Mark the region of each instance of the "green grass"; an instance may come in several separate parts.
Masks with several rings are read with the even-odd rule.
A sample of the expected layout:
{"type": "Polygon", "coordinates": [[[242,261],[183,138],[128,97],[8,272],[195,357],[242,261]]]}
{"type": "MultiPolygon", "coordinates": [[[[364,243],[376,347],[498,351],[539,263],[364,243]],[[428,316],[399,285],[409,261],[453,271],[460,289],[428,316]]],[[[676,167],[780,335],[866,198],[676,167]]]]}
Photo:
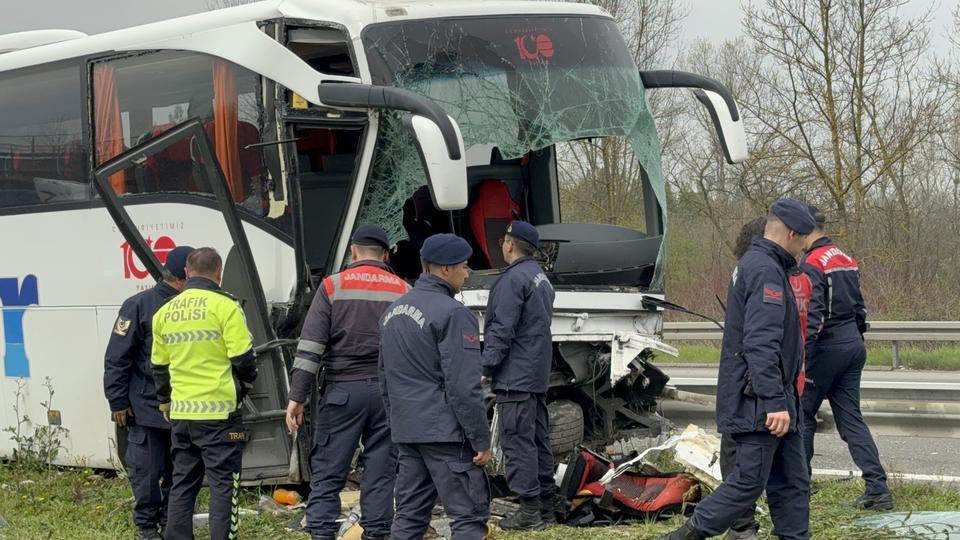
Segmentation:
{"type": "MultiPolygon", "coordinates": [[[[131,538],[134,532],[130,519],[130,490],[125,478],[96,478],[90,470],[74,469],[43,471],[28,471],[0,463],[0,513],[9,524],[0,529],[0,539],[100,539],[131,538]],[[20,485],[25,480],[33,481],[31,485],[20,485]]],[[[842,505],[856,498],[864,490],[861,481],[819,481],[821,491],[813,496],[811,503],[811,538],[830,540],[880,540],[895,537],[891,534],[853,529],[849,526],[855,519],[870,514],[846,508],[842,505]]],[[[574,529],[560,526],[536,533],[508,533],[497,531],[495,540],[556,540],[574,538],[589,540],[654,539],[679,525],[678,521],[640,523],[624,526],[574,529]]],[[[897,511],[948,511],[960,508],[960,494],[955,487],[929,484],[910,484],[895,482],[891,486],[897,501],[897,511]]],[[[292,520],[292,514],[276,515],[241,516],[241,537],[248,539],[306,539],[306,534],[285,531],[284,526],[292,520]]],[[[255,509],[260,490],[252,489],[242,492],[241,508],[255,509]]],[[[766,532],[770,529],[769,519],[765,514],[761,521],[766,532]]]]}
{"type": "MultiPolygon", "coordinates": [[[[911,369],[924,370],[936,370],[955,371],[960,370],[960,347],[952,346],[900,346],[900,360],[903,367],[911,369]]],[[[705,364],[715,364],[719,362],[720,350],[718,346],[687,343],[678,345],[680,356],[675,358],[660,354],[658,362],[664,364],[676,363],[705,364]]],[[[892,367],[892,348],[888,345],[869,345],[867,363],[870,366],[892,367]]]]}

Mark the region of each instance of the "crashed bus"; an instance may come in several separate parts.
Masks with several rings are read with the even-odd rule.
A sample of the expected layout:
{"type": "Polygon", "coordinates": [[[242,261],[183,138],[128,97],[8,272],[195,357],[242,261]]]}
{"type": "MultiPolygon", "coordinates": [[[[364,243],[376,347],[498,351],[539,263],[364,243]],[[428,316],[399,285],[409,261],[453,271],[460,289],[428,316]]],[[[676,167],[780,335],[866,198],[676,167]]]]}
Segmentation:
{"type": "MultiPolygon", "coordinates": [[[[472,243],[474,274],[459,298],[481,316],[501,258],[498,242],[510,220],[520,217],[538,226],[544,251],[543,265],[556,290],[553,369],[549,394],[555,451],[562,454],[581,442],[605,445],[627,429],[657,430],[655,401],[667,379],[651,362],[656,354],[677,352],[660,340],[664,305],[666,198],[658,137],[645,92],[660,88],[687,88],[709,111],[726,158],[731,163],[746,158],[743,124],[729,91],[715,81],[689,73],[639,70],[613,19],[598,7],[576,3],[516,2],[339,1],[270,0],[92,36],[66,30],[35,31],[0,37],[0,297],[3,313],[3,376],[0,380],[0,427],[15,425],[21,415],[66,428],[57,464],[116,468],[125,442],[113,423],[102,390],[103,354],[121,301],[158,280],[167,253],[177,245],[212,246],[225,255],[223,287],[241,299],[258,353],[260,375],[242,410],[251,436],[244,455],[244,479],[249,482],[295,482],[306,478],[310,438],[289,436],[283,423],[288,378],[299,330],[319,280],[345,265],[352,230],[363,221],[382,225],[396,246],[390,257],[395,270],[409,280],[419,273],[418,245],[431,233],[456,232],[472,243]],[[563,221],[558,158],[578,149],[571,141],[622,137],[643,170],[644,230],[563,221]],[[56,392],[45,407],[47,379],[56,392]]],[[[0,455],[12,455],[14,441],[1,437],[0,455]]]]}

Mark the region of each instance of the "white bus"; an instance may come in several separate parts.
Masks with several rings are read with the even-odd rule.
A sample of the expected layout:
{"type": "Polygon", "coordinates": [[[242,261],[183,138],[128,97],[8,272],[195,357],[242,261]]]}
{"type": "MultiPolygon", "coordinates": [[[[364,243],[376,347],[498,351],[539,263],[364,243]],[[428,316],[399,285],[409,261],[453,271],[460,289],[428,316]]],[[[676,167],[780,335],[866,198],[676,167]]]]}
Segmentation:
{"type": "MultiPolygon", "coordinates": [[[[613,20],[599,8],[586,4],[503,1],[272,0],[91,36],[72,31],[52,30],[0,36],[0,299],[2,310],[0,427],[15,425],[14,406],[35,421],[45,419],[46,378],[56,390],[51,418],[70,430],[56,462],[110,468],[116,464],[118,438],[102,390],[103,352],[121,301],[154,284],[167,253],[176,245],[212,246],[225,255],[224,287],[242,299],[260,355],[260,377],[243,410],[252,435],[243,460],[246,481],[298,481],[305,473],[302,456],[310,441],[291,439],[282,422],[292,348],[318,279],[344,265],[351,231],[361,222],[380,223],[396,244],[391,263],[407,279],[418,275],[418,246],[430,233],[454,231],[473,243],[475,273],[461,299],[481,315],[496,268],[504,265],[497,245],[509,220],[519,217],[538,225],[546,254],[544,264],[557,291],[553,329],[556,342],[550,397],[554,410],[566,410],[560,443],[610,439],[620,429],[656,427],[651,405],[666,379],[650,362],[655,351],[676,352],[661,342],[666,207],[658,138],[644,92],[652,88],[690,88],[710,112],[729,162],[745,158],[745,139],[737,107],[729,92],[715,81],[687,73],[638,70],[613,20]],[[561,218],[558,155],[578,151],[571,141],[623,137],[643,169],[643,232],[607,225],[566,223],[561,218]]],[[[0,455],[11,455],[14,441],[0,435],[0,455]]]]}

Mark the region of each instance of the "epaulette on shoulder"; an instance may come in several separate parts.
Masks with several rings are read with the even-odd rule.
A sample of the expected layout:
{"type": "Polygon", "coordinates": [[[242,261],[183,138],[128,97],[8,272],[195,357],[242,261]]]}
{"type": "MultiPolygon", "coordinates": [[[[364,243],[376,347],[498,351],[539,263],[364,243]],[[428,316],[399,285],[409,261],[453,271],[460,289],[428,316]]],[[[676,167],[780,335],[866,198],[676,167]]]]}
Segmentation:
{"type": "Polygon", "coordinates": [[[227,291],[222,289],[207,289],[213,292],[222,295],[230,299],[235,302],[240,303],[240,300],[233,295],[227,291]]]}

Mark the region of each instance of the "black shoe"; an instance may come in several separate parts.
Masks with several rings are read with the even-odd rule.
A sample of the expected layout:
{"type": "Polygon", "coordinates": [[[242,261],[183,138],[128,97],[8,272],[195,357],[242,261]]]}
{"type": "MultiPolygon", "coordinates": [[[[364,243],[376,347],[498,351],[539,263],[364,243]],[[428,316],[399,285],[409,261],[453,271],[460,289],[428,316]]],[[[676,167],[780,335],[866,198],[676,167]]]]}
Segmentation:
{"type": "Polygon", "coordinates": [[[731,529],[729,529],[724,537],[724,540],[758,540],[757,534],[758,530],[753,528],[749,528],[749,529],[738,531],[731,529]]]}
{"type": "Polygon", "coordinates": [[[535,531],[544,529],[546,526],[541,516],[541,511],[538,500],[531,504],[525,502],[521,504],[520,508],[513,513],[503,518],[499,523],[500,528],[506,530],[531,530],[535,531]]]}
{"type": "Polygon", "coordinates": [[[390,538],[389,534],[381,535],[373,535],[363,532],[361,535],[361,540],[389,540],[390,538]]]}
{"type": "Polygon", "coordinates": [[[311,534],[311,540],[336,540],[336,535],[334,534],[311,534]]]}
{"type": "Polygon", "coordinates": [[[854,504],[857,508],[862,510],[883,511],[892,510],[894,507],[894,501],[891,492],[887,492],[882,494],[872,495],[866,494],[858,498],[854,504]]]}
{"type": "Polygon", "coordinates": [[[678,529],[660,538],[659,540],[703,540],[707,537],[693,527],[688,520],[688,522],[678,529]]]}
{"type": "Polygon", "coordinates": [[[558,515],[565,515],[566,508],[561,499],[554,495],[555,496],[551,496],[540,498],[540,514],[542,519],[546,526],[556,525],[558,522],[558,515]]]}
{"type": "Polygon", "coordinates": [[[138,529],[136,536],[136,540],[162,540],[162,537],[159,533],[159,529],[155,526],[153,527],[142,527],[138,529]]]}

